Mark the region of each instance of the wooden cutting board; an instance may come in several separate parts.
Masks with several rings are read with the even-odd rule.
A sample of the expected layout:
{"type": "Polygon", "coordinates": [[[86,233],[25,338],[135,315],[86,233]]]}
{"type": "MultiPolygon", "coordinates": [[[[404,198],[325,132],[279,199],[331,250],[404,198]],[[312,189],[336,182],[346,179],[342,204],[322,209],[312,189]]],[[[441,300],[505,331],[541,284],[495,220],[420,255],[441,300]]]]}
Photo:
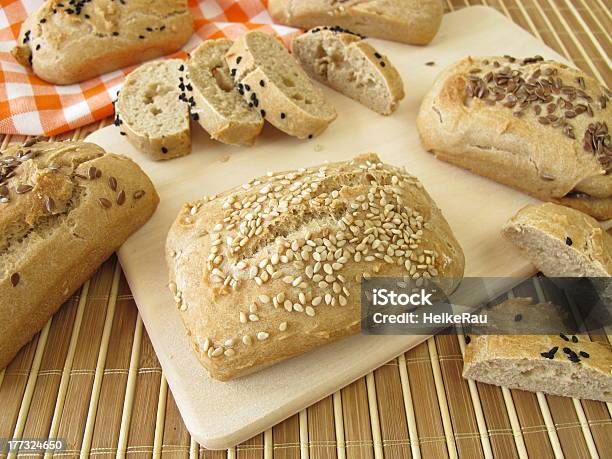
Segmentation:
{"type": "Polygon", "coordinates": [[[510,54],[520,56],[539,54],[562,61],[560,56],[494,10],[484,7],[471,7],[445,16],[440,33],[429,47],[416,47],[376,40],[371,42],[395,63],[404,79],[407,96],[397,113],[390,117],[383,117],[326,88],[325,93],[338,110],[339,117],[322,136],[310,141],[301,141],[285,136],[268,125],[254,148],[229,147],[211,140],[199,126],[194,125],[193,152],[190,156],[166,162],[152,162],[134,150],[114,125],[93,133],[88,139],[110,151],[128,155],[138,162],[153,180],[161,197],[161,203],[154,217],[121,248],[119,257],[147,330],[187,427],[198,442],[210,449],[225,448],[245,440],[344,386],[424,340],[425,336],[401,336],[391,337],[355,336],[327,346],[237,381],[221,383],[209,378],[191,350],[168,289],[164,255],[165,236],[183,202],[214,194],[270,171],[312,166],[327,161],[345,160],[361,152],[377,152],[384,162],[406,166],[407,170],[420,178],[449,221],[466,254],[466,276],[508,277],[508,289],[519,279],[533,274],[534,270],[499,234],[502,224],[521,207],[533,200],[525,195],[436,160],[421,148],[415,124],[419,103],[435,77],[444,67],[469,54],[476,55],[510,54]]]}

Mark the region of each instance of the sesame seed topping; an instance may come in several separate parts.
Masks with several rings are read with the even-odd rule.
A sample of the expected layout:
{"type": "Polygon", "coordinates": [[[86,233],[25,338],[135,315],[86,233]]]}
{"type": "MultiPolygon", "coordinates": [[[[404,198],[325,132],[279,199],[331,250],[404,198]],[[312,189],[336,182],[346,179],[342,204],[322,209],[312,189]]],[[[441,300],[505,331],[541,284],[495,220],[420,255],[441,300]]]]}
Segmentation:
{"type": "Polygon", "coordinates": [[[269,333],[261,331],[257,333],[257,338],[259,341],[263,341],[269,338],[269,333]]]}

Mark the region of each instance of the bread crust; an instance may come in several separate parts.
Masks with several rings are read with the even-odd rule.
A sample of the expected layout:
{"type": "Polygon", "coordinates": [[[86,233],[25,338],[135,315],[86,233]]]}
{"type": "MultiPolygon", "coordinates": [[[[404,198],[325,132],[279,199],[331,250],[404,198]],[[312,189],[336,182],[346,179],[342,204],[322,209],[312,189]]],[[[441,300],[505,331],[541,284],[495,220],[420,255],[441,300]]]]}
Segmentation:
{"type": "Polygon", "coordinates": [[[502,233],[504,237],[514,243],[533,264],[548,277],[610,277],[612,273],[612,237],[591,217],[574,209],[551,203],[526,206],[507,222],[502,233]],[[534,246],[535,241],[539,241],[538,245],[534,246]]]}
{"type": "MultiPolygon", "coordinates": [[[[463,373],[463,377],[490,384],[535,392],[539,391],[560,396],[592,399],[607,402],[612,401],[612,351],[609,345],[587,341],[583,337],[578,338],[576,343],[564,340],[561,336],[539,335],[481,335],[472,337],[465,349],[463,373]],[[565,348],[578,354],[579,362],[572,362],[568,357],[565,348]],[[553,358],[546,358],[541,353],[549,353],[555,346],[557,348],[553,358]],[[579,351],[585,352],[589,357],[580,356],[579,351]]],[[[524,300],[520,298],[506,301],[509,306],[514,302],[524,300]]]]}
{"type": "Polygon", "coordinates": [[[437,276],[450,279],[450,291],[457,286],[464,271],[464,254],[443,216],[417,179],[398,168],[382,164],[376,155],[369,154],[347,161],[261,177],[209,199],[186,204],[180,212],[168,235],[166,249],[171,289],[196,354],[213,378],[224,381],[244,375],[348,335],[360,331],[360,280],[362,276],[437,276]],[[388,237],[402,220],[406,222],[406,231],[421,230],[412,248],[388,237]],[[383,204],[389,221],[381,227],[384,218],[364,220],[370,194],[378,207],[382,189],[386,192],[383,204]]]}
{"type": "Polygon", "coordinates": [[[29,151],[32,158],[20,163],[15,170],[16,174],[7,180],[0,180],[0,193],[10,200],[0,204],[0,316],[0,368],[4,368],[22,346],[30,340],[69,297],[134,232],[146,222],[156,209],[159,198],[150,180],[134,162],[125,157],[107,153],[96,145],[83,142],[41,142],[29,147],[14,146],[0,153],[0,171],[20,152],[29,151]],[[32,186],[31,191],[19,192],[18,186],[32,186]],[[118,205],[118,200],[124,199],[123,205],[118,205]],[[119,199],[122,190],[126,195],[119,199]],[[99,178],[96,171],[101,171],[99,178]]]}
{"type": "Polygon", "coordinates": [[[383,56],[371,45],[355,34],[342,31],[336,28],[321,26],[310,30],[306,33],[294,39],[292,43],[292,53],[301,63],[303,67],[311,77],[356,100],[371,109],[383,115],[391,115],[398,107],[400,102],[404,97],[404,87],[400,74],[387,57],[383,56]],[[360,92],[351,94],[351,83],[342,70],[343,66],[354,66],[352,75],[356,82],[361,83],[360,92]],[[379,84],[376,95],[369,92],[369,83],[379,84]]]}
{"type": "Polygon", "coordinates": [[[131,0],[125,3],[109,0],[92,0],[80,9],[61,0],[48,0],[27,19],[21,29],[17,45],[12,51],[13,57],[24,66],[31,67],[36,75],[49,82],[61,85],[77,83],[114,70],[135,64],[176,51],[187,42],[193,31],[193,21],[185,0],[131,0]]]}
{"type": "Polygon", "coordinates": [[[268,5],[269,12],[274,20],[282,24],[309,29],[320,25],[333,26],[339,26],[367,36],[416,45],[424,45],[429,43],[438,32],[443,14],[443,8],[441,2],[434,0],[351,0],[339,2],[334,2],[327,0],[269,0],[268,5]]]}
{"type": "Polygon", "coordinates": [[[258,105],[253,108],[260,110],[267,121],[282,131],[300,139],[312,138],[322,133],[337,116],[335,110],[325,99],[320,89],[313,86],[310,80],[294,58],[277,39],[263,32],[255,31],[243,35],[234,43],[226,55],[227,64],[247,103],[258,105]],[[286,93],[297,89],[293,86],[289,87],[284,84],[284,77],[301,79],[308,88],[296,88],[302,90],[307,89],[315,99],[307,109],[286,93]],[[277,75],[271,67],[270,60],[276,56],[284,60],[294,75],[277,75]],[[269,49],[277,52],[266,55],[253,49],[252,44],[258,40],[265,41],[269,49]],[[314,112],[321,110],[320,115],[314,112]]]}
{"type": "Polygon", "coordinates": [[[612,126],[612,107],[607,102],[610,92],[584,73],[553,61],[544,61],[537,58],[523,61],[515,58],[494,56],[479,58],[468,57],[449,67],[437,78],[432,88],[423,100],[417,120],[418,130],[424,147],[441,159],[530,194],[542,200],[559,202],[565,205],[578,206],[597,218],[612,218],[612,208],[608,199],[612,196],[612,176],[605,171],[610,168],[610,154],[608,125],[612,126]],[[530,95],[523,105],[520,90],[515,95],[504,92],[499,101],[495,101],[494,81],[502,81],[506,87],[514,83],[498,75],[506,68],[537,89],[540,98],[535,94],[530,95]],[[602,145],[597,155],[585,148],[587,131],[596,125],[600,127],[602,145]],[[489,75],[495,75],[488,84],[483,97],[471,96],[472,88],[489,75]],[[583,195],[582,200],[567,199],[577,192],[583,195]]]}
{"type": "Polygon", "coordinates": [[[191,53],[188,63],[189,77],[193,85],[193,96],[196,103],[192,111],[198,114],[198,120],[200,124],[215,140],[232,145],[243,145],[250,146],[254,144],[263,127],[264,122],[258,112],[249,109],[247,105],[234,87],[224,56],[232,45],[232,41],[227,39],[217,39],[215,40],[206,40],[191,53]],[[223,74],[218,77],[222,81],[226,81],[228,88],[221,87],[214,75],[215,70],[223,74]]]}

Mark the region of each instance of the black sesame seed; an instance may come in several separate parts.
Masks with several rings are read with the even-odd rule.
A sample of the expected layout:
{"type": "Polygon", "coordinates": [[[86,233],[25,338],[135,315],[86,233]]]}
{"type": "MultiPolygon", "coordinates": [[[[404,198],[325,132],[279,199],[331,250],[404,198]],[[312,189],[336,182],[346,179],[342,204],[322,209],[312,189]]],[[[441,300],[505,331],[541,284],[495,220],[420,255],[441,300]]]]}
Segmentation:
{"type": "Polygon", "coordinates": [[[161,150],[163,154],[164,154],[168,153],[168,149],[166,147],[162,147],[161,150]]]}
{"type": "Polygon", "coordinates": [[[589,358],[590,356],[587,352],[583,351],[581,351],[579,352],[580,356],[581,356],[585,358],[589,358]]]}
{"type": "Polygon", "coordinates": [[[85,14],[84,16],[86,19],[90,19],[90,15],[89,14],[85,14]]]}
{"type": "Polygon", "coordinates": [[[266,111],[262,109],[260,112],[261,112],[261,116],[265,118],[266,116],[266,111]]]}
{"type": "Polygon", "coordinates": [[[251,89],[250,85],[246,84],[244,86],[247,92],[249,92],[251,89]]]}
{"type": "Polygon", "coordinates": [[[433,61],[428,61],[430,62],[426,62],[425,65],[428,66],[434,66],[435,64],[435,62],[433,61]]]}
{"type": "Polygon", "coordinates": [[[385,62],[381,61],[380,64],[381,67],[385,67],[386,66],[385,62]]]}
{"type": "Polygon", "coordinates": [[[260,85],[261,87],[265,87],[265,83],[264,80],[260,80],[260,85]]]}
{"type": "Polygon", "coordinates": [[[242,57],[240,56],[238,56],[236,60],[236,63],[239,64],[240,64],[241,60],[242,62],[242,57]]]}
{"type": "Polygon", "coordinates": [[[166,26],[164,25],[162,26],[161,26],[159,30],[161,31],[165,30],[166,26]]]}
{"type": "Polygon", "coordinates": [[[547,352],[541,352],[540,355],[545,358],[549,359],[553,359],[554,357],[554,355],[552,355],[547,352]]]}
{"type": "Polygon", "coordinates": [[[237,69],[231,69],[231,76],[234,77],[236,76],[237,69]]]}
{"type": "Polygon", "coordinates": [[[46,23],[46,19],[44,18],[40,20],[40,22],[41,24],[46,23]]]}
{"type": "Polygon", "coordinates": [[[185,68],[183,64],[182,63],[179,67],[179,71],[184,71],[185,68]]]}
{"type": "Polygon", "coordinates": [[[281,113],[280,115],[281,119],[285,119],[286,118],[286,114],[285,113],[281,113]]]}
{"type": "Polygon", "coordinates": [[[314,138],[313,137],[313,134],[311,134],[307,137],[310,139],[314,138]]]}
{"type": "Polygon", "coordinates": [[[139,39],[144,39],[145,37],[143,35],[139,35],[139,39]]]}
{"type": "Polygon", "coordinates": [[[471,337],[469,335],[465,335],[465,342],[466,344],[470,344],[471,341],[471,337]]]}
{"type": "Polygon", "coordinates": [[[376,53],[374,54],[376,58],[381,59],[382,57],[378,52],[374,52],[376,53]]]}
{"type": "Polygon", "coordinates": [[[199,119],[199,115],[198,113],[194,113],[191,115],[193,120],[196,121],[200,120],[199,119]]]}
{"type": "Polygon", "coordinates": [[[123,136],[126,136],[126,133],[122,131],[119,133],[123,136]]]}
{"type": "Polygon", "coordinates": [[[514,320],[517,321],[517,322],[522,320],[522,314],[516,314],[514,320]]]}
{"type": "Polygon", "coordinates": [[[118,36],[119,34],[119,32],[115,31],[113,32],[112,33],[113,36],[118,36]]]}
{"type": "Polygon", "coordinates": [[[154,31],[153,30],[151,27],[147,27],[146,30],[150,32],[154,31]]]}
{"type": "Polygon", "coordinates": [[[35,49],[38,50],[42,47],[41,46],[40,44],[37,44],[35,49]]]}
{"type": "Polygon", "coordinates": [[[566,237],[566,242],[565,240],[566,245],[571,246],[573,245],[573,241],[572,240],[570,237],[566,237]]]}
{"type": "Polygon", "coordinates": [[[573,335],[572,334],[571,340],[573,343],[577,343],[578,341],[578,340],[577,336],[573,335]]]}
{"type": "Polygon", "coordinates": [[[564,347],[563,350],[564,353],[567,354],[571,354],[573,352],[570,348],[566,347],[564,347]]]}
{"type": "Polygon", "coordinates": [[[569,341],[568,337],[565,334],[561,333],[558,335],[565,341],[569,341]]]}

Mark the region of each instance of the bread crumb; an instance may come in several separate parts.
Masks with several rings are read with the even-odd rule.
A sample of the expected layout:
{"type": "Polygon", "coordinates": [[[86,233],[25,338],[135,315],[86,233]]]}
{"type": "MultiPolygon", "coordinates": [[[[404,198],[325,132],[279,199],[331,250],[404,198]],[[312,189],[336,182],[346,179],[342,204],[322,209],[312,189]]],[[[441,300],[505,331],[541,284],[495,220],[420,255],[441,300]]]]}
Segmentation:
{"type": "Polygon", "coordinates": [[[324,146],[320,144],[316,144],[314,148],[314,149],[316,152],[320,152],[324,150],[324,146]]]}

